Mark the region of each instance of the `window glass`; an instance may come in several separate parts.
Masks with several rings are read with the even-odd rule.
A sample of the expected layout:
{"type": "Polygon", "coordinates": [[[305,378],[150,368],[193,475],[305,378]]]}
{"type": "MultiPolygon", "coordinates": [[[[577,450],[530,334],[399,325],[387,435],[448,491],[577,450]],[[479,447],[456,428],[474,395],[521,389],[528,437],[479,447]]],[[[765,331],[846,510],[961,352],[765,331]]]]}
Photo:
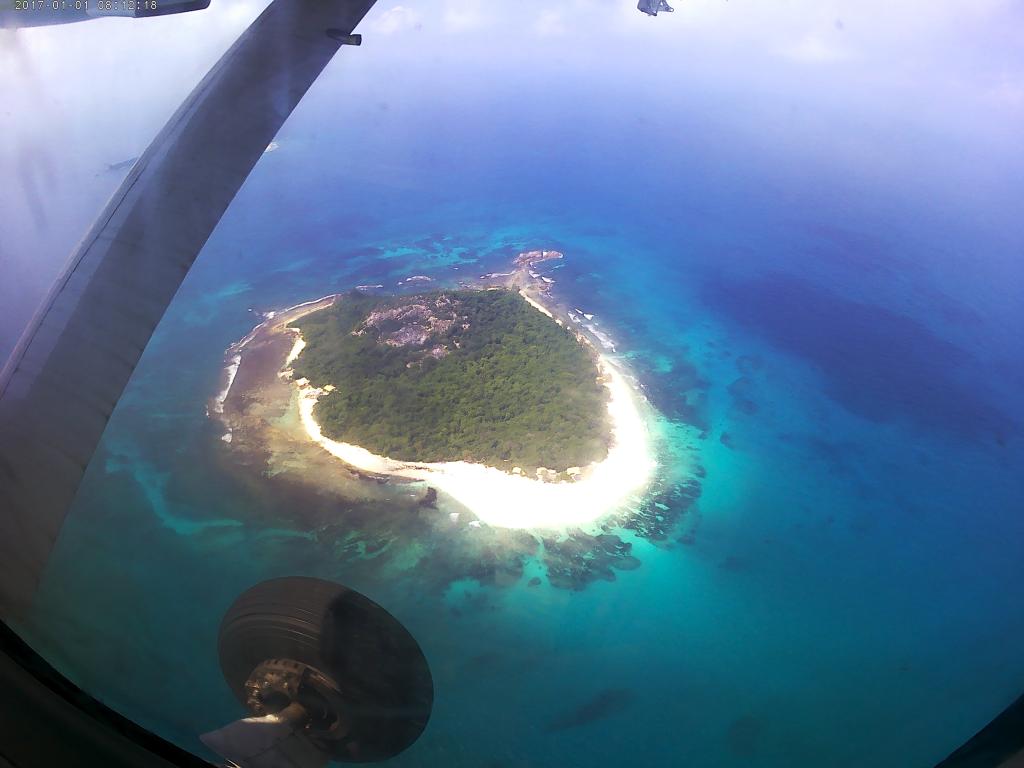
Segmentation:
{"type": "MultiPolygon", "coordinates": [[[[0,145],[0,177],[3,181],[4,202],[0,215],[0,304],[5,309],[0,324],[0,356],[5,358],[72,251],[153,137],[201,78],[265,4],[225,0],[204,11],[143,19],[97,18],[86,22],[0,29],[0,91],[3,95],[0,124],[5,139],[0,145]]],[[[27,3],[25,10],[6,9],[5,22],[48,14],[57,19],[72,10],[53,11],[27,3]]]]}
{"type": "MultiPolygon", "coordinates": [[[[631,2],[495,3],[443,0],[401,4],[379,1],[358,28],[364,44],[342,48],[270,144],[196,261],[150,343],[93,457],[21,633],[72,681],[149,729],[212,760],[199,736],[247,715],[225,682],[217,647],[222,618],[241,593],[270,578],[307,575],[350,586],[385,608],[413,634],[430,666],[436,700],[424,735],[388,764],[407,766],[903,766],[936,764],[1019,695],[1024,685],[1024,557],[1023,301],[1024,87],[1020,8],[1012,2],[686,2],[647,16],[631,2]]],[[[8,350],[65,258],[169,115],[261,7],[215,0],[209,10],[157,19],[109,20],[6,33],[0,168],[11,204],[0,212],[0,351],[8,350]]]]}

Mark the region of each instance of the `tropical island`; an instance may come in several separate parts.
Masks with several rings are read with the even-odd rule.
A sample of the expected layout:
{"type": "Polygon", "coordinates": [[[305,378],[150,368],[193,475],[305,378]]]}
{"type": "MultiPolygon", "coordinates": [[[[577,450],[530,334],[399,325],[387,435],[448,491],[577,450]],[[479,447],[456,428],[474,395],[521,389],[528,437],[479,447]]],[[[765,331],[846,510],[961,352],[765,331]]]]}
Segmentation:
{"type": "MultiPolygon", "coordinates": [[[[263,314],[263,321],[226,351],[223,387],[207,408],[224,429],[219,439],[231,445],[234,466],[280,488],[309,488],[315,495],[329,494],[439,510],[438,524],[569,531],[596,524],[612,515],[626,515],[636,529],[656,533],[669,524],[664,508],[644,500],[657,466],[646,416],[651,408],[626,367],[606,354],[616,346],[590,313],[558,302],[552,291],[551,269],[564,257],[558,250],[520,252],[509,271],[490,273],[440,289],[424,287],[435,279],[418,275],[398,281],[398,293],[384,293],[382,285],[365,285],[263,314]]],[[[406,525],[407,516],[383,518],[360,516],[362,526],[406,525]]],[[[580,566],[579,553],[563,552],[588,574],[606,569],[580,566]]],[[[625,557],[617,545],[604,554],[614,558],[625,557]]]]}
{"type": "Polygon", "coordinates": [[[327,439],[360,446],[372,453],[402,462],[472,462],[548,480],[576,478],[583,467],[606,458],[611,437],[608,409],[609,392],[603,382],[594,350],[579,340],[574,332],[534,308],[517,292],[503,287],[484,290],[439,291],[384,298],[351,292],[328,307],[304,316],[295,325],[304,343],[293,367],[293,377],[321,390],[312,414],[327,439]]]}

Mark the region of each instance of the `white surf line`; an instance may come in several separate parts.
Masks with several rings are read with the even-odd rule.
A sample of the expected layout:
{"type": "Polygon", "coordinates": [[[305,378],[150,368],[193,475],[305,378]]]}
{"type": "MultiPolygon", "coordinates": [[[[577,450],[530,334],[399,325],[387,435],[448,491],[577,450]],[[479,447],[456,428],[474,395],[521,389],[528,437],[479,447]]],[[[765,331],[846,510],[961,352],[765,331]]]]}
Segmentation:
{"type": "MultiPolygon", "coordinates": [[[[213,412],[217,414],[223,414],[225,401],[229,395],[241,363],[241,351],[257,336],[261,329],[272,323],[279,315],[329,300],[336,300],[340,294],[329,294],[316,299],[303,302],[282,310],[269,311],[264,315],[264,319],[250,330],[242,339],[228,347],[225,353],[225,357],[228,361],[224,370],[227,383],[214,399],[213,404],[213,412]]],[[[290,354],[289,363],[295,359],[302,350],[296,351],[294,347],[290,354]]],[[[220,438],[226,442],[230,442],[230,431],[220,438]]],[[[208,408],[207,416],[211,415],[208,408]]]]}

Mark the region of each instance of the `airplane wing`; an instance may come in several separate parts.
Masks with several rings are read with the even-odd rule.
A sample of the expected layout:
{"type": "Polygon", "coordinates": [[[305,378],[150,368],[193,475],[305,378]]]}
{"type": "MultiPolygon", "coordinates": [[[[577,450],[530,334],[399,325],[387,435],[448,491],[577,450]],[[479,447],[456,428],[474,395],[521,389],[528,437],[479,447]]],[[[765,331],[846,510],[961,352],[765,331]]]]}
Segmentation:
{"type": "Polygon", "coordinates": [[[351,33],[376,0],[274,0],[200,82],[137,162],[68,263],[0,374],[0,617],[15,619],[27,609],[82,477],[108,421],[148,341],[193,262],[254,165],[304,94],[343,43],[357,43],[351,33]]]}

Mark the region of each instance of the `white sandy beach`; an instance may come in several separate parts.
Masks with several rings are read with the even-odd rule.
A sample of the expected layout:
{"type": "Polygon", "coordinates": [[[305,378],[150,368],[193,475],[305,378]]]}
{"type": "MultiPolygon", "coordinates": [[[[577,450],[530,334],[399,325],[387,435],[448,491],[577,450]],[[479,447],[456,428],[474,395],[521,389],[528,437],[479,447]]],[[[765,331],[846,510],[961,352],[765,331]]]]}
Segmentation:
{"type": "MultiPolygon", "coordinates": [[[[470,509],[479,519],[490,525],[508,528],[562,528],[589,524],[622,507],[645,488],[652,478],[656,465],[651,439],[641,410],[640,397],[616,365],[603,356],[599,356],[599,366],[609,391],[608,413],[611,419],[611,446],[605,459],[584,469],[581,479],[563,482],[546,482],[512,474],[493,467],[465,462],[423,463],[398,461],[374,454],[359,446],[335,441],[325,437],[313,416],[314,406],[324,391],[311,386],[304,380],[297,381],[299,410],[302,424],[309,437],[337,458],[362,471],[421,480],[470,509]]],[[[301,353],[304,343],[296,330],[297,340],[288,359],[288,365],[301,353]]],[[[551,311],[524,293],[526,300],[544,314],[554,317],[551,311]]]]}

